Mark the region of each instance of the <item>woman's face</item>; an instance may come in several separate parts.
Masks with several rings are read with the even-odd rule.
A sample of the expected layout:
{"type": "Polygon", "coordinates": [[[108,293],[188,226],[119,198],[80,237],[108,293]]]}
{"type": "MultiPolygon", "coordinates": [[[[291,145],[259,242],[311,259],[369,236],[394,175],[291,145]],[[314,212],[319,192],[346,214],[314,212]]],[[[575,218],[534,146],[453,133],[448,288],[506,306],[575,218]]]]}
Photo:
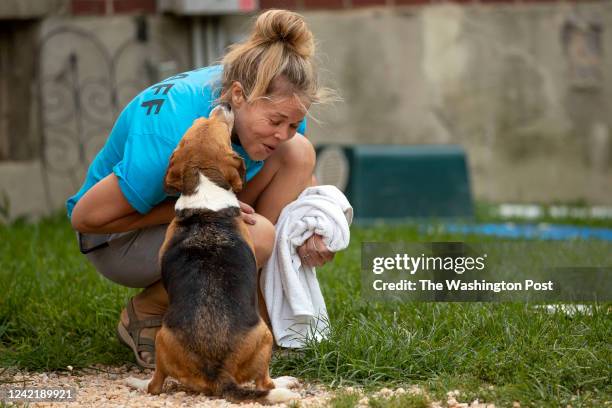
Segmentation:
{"type": "Polygon", "coordinates": [[[233,93],[231,104],[235,119],[233,131],[233,137],[238,137],[242,146],[252,160],[266,160],[280,144],[290,139],[295,135],[297,127],[304,117],[308,108],[302,104],[297,96],[272,96],[271,100],[262,99],[249,103],[241,96],[235,98],[233,93]]]}

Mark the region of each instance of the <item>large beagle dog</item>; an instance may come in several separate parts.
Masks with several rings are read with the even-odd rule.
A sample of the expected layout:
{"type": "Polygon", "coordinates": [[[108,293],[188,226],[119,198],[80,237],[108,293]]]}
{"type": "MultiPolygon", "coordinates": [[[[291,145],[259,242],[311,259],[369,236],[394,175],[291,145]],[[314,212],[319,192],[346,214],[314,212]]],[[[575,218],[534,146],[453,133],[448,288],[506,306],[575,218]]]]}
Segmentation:
{"type": "Polygon", "coordinates": [[[273,381],[269,375],[269,362],[272,354],[273,336],[258,312],[257,281],[257,267],[252,243],[241,213],[235,192],[241,191],[245,172],[244,162],[231,148],[230,136],[233,123],[233,114],[225,106],[217,106],[208,119],[198,119],[186,133],[172,155],[165,178],[165,187],[168,193],[181,193],[176,205],[176,214],[168,229],[159,254],[163,283],[169,295],[169,307],[164,317],[162,326],[155,339],[156,367],[153,377],[148,384],[148,393],[159,394],[168,375],[194,390],[233,401],[255,400],[268,403],[284,402],[300,396],[287,388],[298,384],[293,377],[282,377],[273,381]],[[255,388],[247,388],[240,384],[255,380],[255,388]]]}

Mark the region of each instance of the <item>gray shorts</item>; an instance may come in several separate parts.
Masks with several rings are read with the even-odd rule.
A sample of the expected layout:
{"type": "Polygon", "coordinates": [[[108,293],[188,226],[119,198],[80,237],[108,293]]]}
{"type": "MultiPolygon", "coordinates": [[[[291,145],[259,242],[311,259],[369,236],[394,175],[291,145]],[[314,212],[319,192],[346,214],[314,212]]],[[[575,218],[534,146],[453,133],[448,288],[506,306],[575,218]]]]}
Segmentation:
{"type": "Polygon", "coordinates": [[[158,258],[158,252],[164,240],[168,225],[166,224],[121,233],[105,234],[80,234],[80,240],[98,247],[85,255],[94,266],[100,274],[112,281],[124,286],[136,288],[145,288],[162,278],[158,258]]]}

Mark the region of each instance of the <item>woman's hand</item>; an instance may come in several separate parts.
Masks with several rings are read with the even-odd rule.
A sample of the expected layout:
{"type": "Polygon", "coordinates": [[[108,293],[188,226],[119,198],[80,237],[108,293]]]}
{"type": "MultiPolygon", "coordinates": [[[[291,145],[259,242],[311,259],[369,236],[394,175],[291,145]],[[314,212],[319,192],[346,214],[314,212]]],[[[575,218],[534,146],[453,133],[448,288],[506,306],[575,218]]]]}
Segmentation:
{"type": "Polygon", "coordinates": [[[324,243],[322,238],[320,235],[314,234],[304,242],[304,244],[298,247],[297,251],[302,261],[303,265],[311,267],[319,267],[334,259],[335,253],[328,250],[324,243]]]}
{"type": "Polygon", "coordinates": [[[255,217],[252,216],[255,212],[253,208],[249,205],[241,201],[239,201],[241,213],[242,218],[245,223],[251,225],[255,225],[256,222],[255,217]]]}

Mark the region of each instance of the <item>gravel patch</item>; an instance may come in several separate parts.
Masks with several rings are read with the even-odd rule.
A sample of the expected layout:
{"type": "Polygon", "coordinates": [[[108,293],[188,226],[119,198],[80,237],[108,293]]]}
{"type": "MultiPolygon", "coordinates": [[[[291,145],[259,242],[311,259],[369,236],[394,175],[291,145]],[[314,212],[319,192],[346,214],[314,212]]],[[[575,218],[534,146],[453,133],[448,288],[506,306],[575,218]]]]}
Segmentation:
{"type": "MultiPolygon", "coordinates": [[[[291,390],[300,394],[299,404],[286,404],[264,405],[257,403],[234,404],[223,399],[208,397],[191,391],[171,378],[166,379],[163,393],[155,397],[143,391],[133,389],[126,384],[126,379],[130,377],[150,379],[154,371],[125,365],[117,367],[96,366],[84,369],[74,370],[70,366],[64,371],[45,373],[31,373],[14,370],[6,370],[0,373],[0,389],[33,387],[42,388],[73,388],[76,392],[76,400],[72,402],[32,402],[27,406],[56,408],[61,406],[74,407],[204,407],[239,407],[243,408],[262,407],[282,407],[319,408],[328,406],[329,400],[339,391],[359,395],[356,408],[368,408],[370,399],[388,399],[405,394],[424,395],[424,391],[417,386],[396,389],[382,388],[376,392],[365,394],[360,387],[345,387],[341,389],[331,390],[323,385],[301,383],[299,387],[291,390]]],[[[448,392],[446,401],[430,401],[428,405],[432,408],[495,408],[494,404],[475,401],[461,401],[461,392],[457,390],[448,392]]],[[[512,408],[519,408],[520,404],[516,401],[512,408]]]]}
{"type": "MultiPolygon", "coordinates": [[[[75,370],[69,368],[65,371],[46,373],[31,373],[20,371],[4,372],[0,379],[2,388],[44,387],[49,388],[74,388],[76,392],[76,400],[72,402],[33,402],[28,406],[35,407],[45,407],[56,408],[60,406],[77,407],[217,407],[239,407],[243,408],[260,407],[287,407],[287,404],[264,405],[257,403],[251,403],[233,404],[223,399],[208,397],[191,391],[174,380],[168,378],[164,386],[165,393],[155,396],[142,391],[131,388],[125,382],[128,377],[135,377],[143,379],[150,379],[154,371],[127,366],[115,367],[96,366],[91,368],[75,370]]],[[[300,394],[299,407],[323,407],[332,394],[320,385],[300,384],[299,388],[291,389],[300,394]]]]}

